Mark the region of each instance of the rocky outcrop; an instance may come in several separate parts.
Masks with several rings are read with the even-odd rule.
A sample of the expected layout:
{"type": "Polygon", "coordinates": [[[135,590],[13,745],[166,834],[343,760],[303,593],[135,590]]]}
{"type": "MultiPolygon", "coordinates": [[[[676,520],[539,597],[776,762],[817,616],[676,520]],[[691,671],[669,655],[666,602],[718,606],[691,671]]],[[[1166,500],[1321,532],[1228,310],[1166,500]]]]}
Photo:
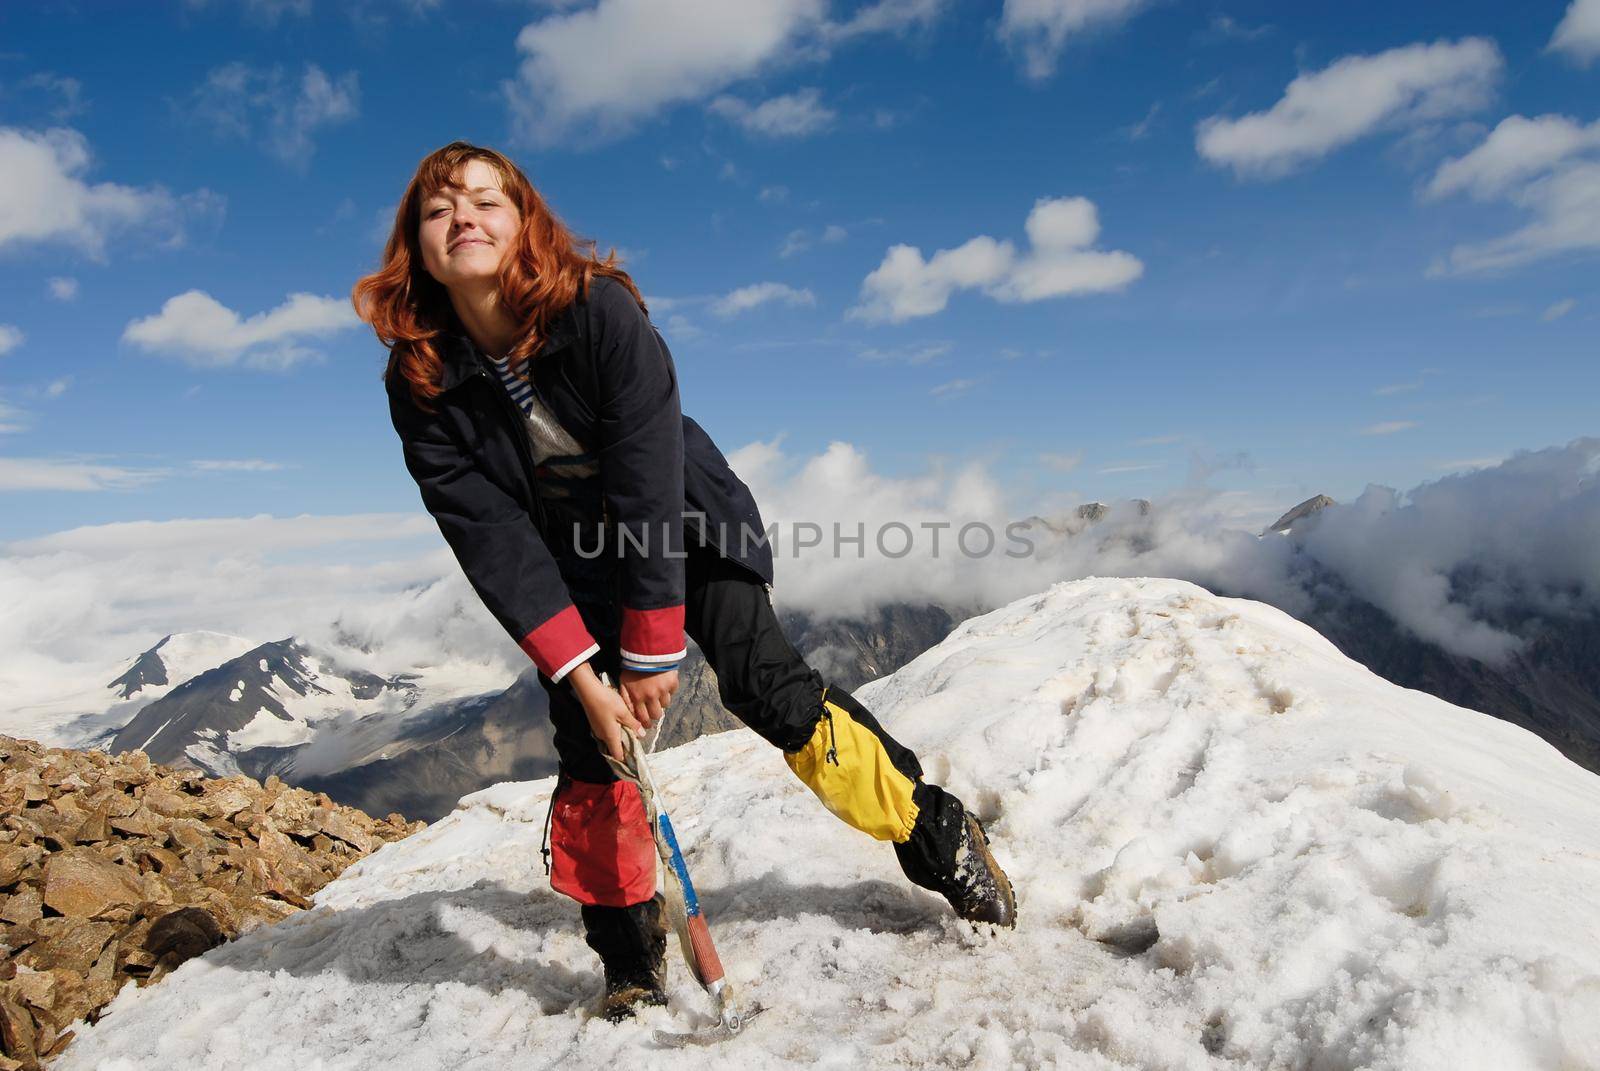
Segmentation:
{"type": "Polygon", "coordinates": [[[214,779],[153,764],[142,750],[119,755],[49,748],[0,736],[0,1071],[36,1068],[67,1045],[72,1021],[94,1018],[128,980],[145,985],[212,946],[309,906],[312,894],[362,856],[423,827],[396,814],[381,822],[322,795],[285,786],[275,777],[262,784],[245,777],[214,779]]]}

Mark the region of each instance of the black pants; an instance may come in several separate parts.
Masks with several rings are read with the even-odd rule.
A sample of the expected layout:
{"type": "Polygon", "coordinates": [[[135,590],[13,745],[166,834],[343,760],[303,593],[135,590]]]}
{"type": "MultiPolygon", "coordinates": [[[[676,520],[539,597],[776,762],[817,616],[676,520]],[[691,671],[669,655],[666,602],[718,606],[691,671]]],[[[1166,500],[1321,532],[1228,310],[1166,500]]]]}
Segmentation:
{"type": "MultiPolygon", "coordinates": [[[[841,723],[854,722],[854,742],[881,745],[871,758],[906,778],[916,816],[908,835],[893,845],[903,871],[913,883],[936,892],[950,891],[964,814],[960,801],[937,786],[925,784],[916,755],[886,733],[873,715],[843,689],[831,686],[799,656],[783,633],[761,579],[691,537],[687,539],[685,628],[716,675],[722,704],[743,723],[790,756],[852,743],[841,723]]],[[[556,802],[569,787],[593,793],[616,781],[591,733],[584,710],[569,685],[541,679],[547,691],[561,769],[556,802]]],[[[589,664],[617,681],[620,670],[617,572],[614,560],[563,563],[570,590],[589,631],[601,648],[589,664]]],[[[643,954],[649,943],[636,905],[582,904],[590,945],[607,961],[643,954]]],[[[818,762],[836,762],[833,749],[818,762]]]]}

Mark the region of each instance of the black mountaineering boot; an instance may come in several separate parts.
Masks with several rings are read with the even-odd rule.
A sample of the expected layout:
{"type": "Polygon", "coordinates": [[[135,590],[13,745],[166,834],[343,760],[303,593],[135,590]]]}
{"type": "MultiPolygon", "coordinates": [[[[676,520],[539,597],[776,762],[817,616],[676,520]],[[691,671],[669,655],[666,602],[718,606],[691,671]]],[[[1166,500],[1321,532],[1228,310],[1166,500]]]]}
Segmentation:
{"type": "Polygon", "coordinates": [[[919,812],[910,838],[894,846],[903,871],[912,882],[946,897],[958,916],[971,922],[1011,928],[1015,926],[1016,904],[1010,881],[991,853],[983,827],[964,807],[959,799],[937,786],[917,781],[913,797],[919,812]]]}
{"type": "Polygon", "coordinates": [[[965,817],[951,888],[945,894],[958,916],[971,922],[1014,928],[1016,920],[1015,898],[1009,879],[992,855],[981,823],[969,813],[965,817]]]}
{"type": "Polygon", "coordinates": [[[600,1006],[600,1016],[613,1023],[632,1018],[639,1007],[666,1005],[666,924],[663,898],[658,894],[649,901],[623,908],[584,905],[581,913],[587,929],[586,942],[601,956],[605,980],[605,993],[600,1006]]]}

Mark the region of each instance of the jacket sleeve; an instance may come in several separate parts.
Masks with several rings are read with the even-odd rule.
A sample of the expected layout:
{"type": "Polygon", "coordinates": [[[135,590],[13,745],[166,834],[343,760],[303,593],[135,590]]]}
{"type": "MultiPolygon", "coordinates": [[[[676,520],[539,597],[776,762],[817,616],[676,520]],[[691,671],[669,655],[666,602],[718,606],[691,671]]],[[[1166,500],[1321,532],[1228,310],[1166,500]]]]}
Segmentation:
{"type": "Polygon", "coordinates": [[[683,545],[684,453],[682,422],[675,369],[664,341],[625,287],[609,280],[595,287],[591,302],[591,343],[599,387],[596,432],[602,484],[622,560],[621,657],[624,668],[643,671],[673,670],[685,656],[684,627],[685,566],[683,545]]]}
{"type": "Polygon", "coordinates": [[[511,494],[489,479],[460,447],[438,417],[416,408],[403,384],[389,389],[390,416],[402,443],[405,464],[419,488],[423,502],[483,603],[547,678],[557,681],[599,649],[572,603],[559,569],[529,514],[511,494]]]}

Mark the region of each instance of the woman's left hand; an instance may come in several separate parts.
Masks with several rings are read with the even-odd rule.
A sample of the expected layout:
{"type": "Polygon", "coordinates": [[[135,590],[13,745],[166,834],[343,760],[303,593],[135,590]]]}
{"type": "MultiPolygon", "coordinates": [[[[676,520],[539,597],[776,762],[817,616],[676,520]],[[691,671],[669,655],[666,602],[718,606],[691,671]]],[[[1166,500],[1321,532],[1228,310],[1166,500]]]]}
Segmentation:
{"type": "Polygon", "coordinates": [[[620,674],[620,689],[628,701],[635,717],[647,729],[662,719],[673,695],[678,687],[678,672],[674,670],[658,672],[645,672],[622,670],[620,674]]]}

